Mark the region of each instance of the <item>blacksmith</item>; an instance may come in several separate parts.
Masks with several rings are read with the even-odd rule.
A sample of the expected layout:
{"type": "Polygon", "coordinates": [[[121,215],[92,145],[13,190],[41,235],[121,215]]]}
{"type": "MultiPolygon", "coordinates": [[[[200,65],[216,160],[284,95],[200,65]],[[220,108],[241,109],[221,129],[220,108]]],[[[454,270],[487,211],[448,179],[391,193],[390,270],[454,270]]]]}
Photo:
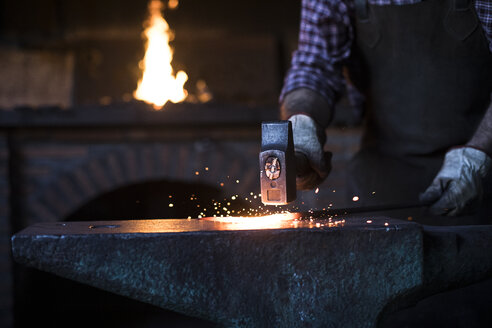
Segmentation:
{"type": "Polygon", "coordinates": [[[303,0],[299,44],[286,79],[280,99],[282,118],[292,121],[296,151],[304,153],[309,159],[312,172],[297,179],[298,189],[311,189],[323,181],[329,173],[331,166],[322,149],[325,141],[324,130],[331,120],[335,103],[348,84],[364,96],[364,131],[361,149],[349,165],[349,194],[358,195],[364,204],[383,204],[418,201],[431,204],[431,213],[439,215],[462,215],[472,212],[489,213],[487,198],[491,186],[486,177],[492,165],[492,108],[491,103],[492,81],[492,1],[486,0],[303,0]]]}

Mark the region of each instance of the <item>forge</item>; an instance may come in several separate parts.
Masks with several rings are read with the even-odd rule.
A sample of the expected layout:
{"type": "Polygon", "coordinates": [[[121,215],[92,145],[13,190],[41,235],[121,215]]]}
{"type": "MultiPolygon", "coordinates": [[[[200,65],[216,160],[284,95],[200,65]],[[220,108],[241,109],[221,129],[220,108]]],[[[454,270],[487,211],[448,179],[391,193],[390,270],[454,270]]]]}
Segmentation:
{"type": "Polygon", "coordinates": [[[166,309],[209,320],[225,327],[376,327],[381,318],[395,310],[430,295],[476,282],[492,276],[492,253],[480,251],[492,248],[492,226],[433,227],[382,217],[356,217],[336,222],[325,220],[306,220],[292,214],[263,218],[182,219],[37,223],[12,236],[12,251],[16,262],[166,309]]]}

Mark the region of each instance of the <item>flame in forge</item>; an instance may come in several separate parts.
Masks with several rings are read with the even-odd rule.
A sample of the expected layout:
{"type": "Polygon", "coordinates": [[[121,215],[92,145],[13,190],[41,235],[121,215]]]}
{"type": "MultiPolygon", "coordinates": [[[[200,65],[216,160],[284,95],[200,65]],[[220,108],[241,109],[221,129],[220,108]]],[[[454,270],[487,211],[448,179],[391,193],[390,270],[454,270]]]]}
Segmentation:
{"type": "MultiPolygon", "coordinates": [[[[171,63],[173,58],[173,51],[169,45],[169,42],[173,36],[168,24],[161,14],[164,6],[160,0],[151,0],[148,5],[150,16],[145,25],[147,27],[143,33],[147,41],[145,55],[139,66],[143,71],[143,75],[134,94],[135,98],[146,102],[153,105],[156,110],[161,109],[169,101],[175,103],[183,101],[187,96],[187,92],[183,87],[188,78],[187,74],[183,71],[179,71],[175,76],[171,63]]],[[[177,0],[172,0],[169,4],[169,8],[174,9],[177,5],[177,0]]]]}

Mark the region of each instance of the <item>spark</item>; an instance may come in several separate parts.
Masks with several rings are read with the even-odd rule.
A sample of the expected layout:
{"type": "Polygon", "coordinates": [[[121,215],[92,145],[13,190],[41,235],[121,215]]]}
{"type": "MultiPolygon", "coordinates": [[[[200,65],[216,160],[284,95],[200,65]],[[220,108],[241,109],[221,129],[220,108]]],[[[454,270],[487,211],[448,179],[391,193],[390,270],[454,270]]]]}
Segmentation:
{"type": "Polygon", "coordinates": [[[178,7],[179,3],[179,1],[177,0],[169,0],[168,4],[168,8],[171,9],[176,9],[178,7]]]}

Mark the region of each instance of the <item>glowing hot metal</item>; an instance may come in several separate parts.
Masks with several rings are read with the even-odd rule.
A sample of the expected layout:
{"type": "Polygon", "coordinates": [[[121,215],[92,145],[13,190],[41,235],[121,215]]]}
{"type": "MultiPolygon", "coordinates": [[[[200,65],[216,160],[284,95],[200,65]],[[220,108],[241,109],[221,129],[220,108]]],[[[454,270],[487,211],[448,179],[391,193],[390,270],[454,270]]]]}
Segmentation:
{"type": "Polygon", "coordinates": [[[281,214],[276,214],[254,217],[211,217],[203,218],[203,220],[219,223],[221,225],[217,228],[220,230],[249,230],[272,229],[279,229],[296,227],[296,220],[300,218],[301,215],[297,213],[279,213],[281,214]]]}

